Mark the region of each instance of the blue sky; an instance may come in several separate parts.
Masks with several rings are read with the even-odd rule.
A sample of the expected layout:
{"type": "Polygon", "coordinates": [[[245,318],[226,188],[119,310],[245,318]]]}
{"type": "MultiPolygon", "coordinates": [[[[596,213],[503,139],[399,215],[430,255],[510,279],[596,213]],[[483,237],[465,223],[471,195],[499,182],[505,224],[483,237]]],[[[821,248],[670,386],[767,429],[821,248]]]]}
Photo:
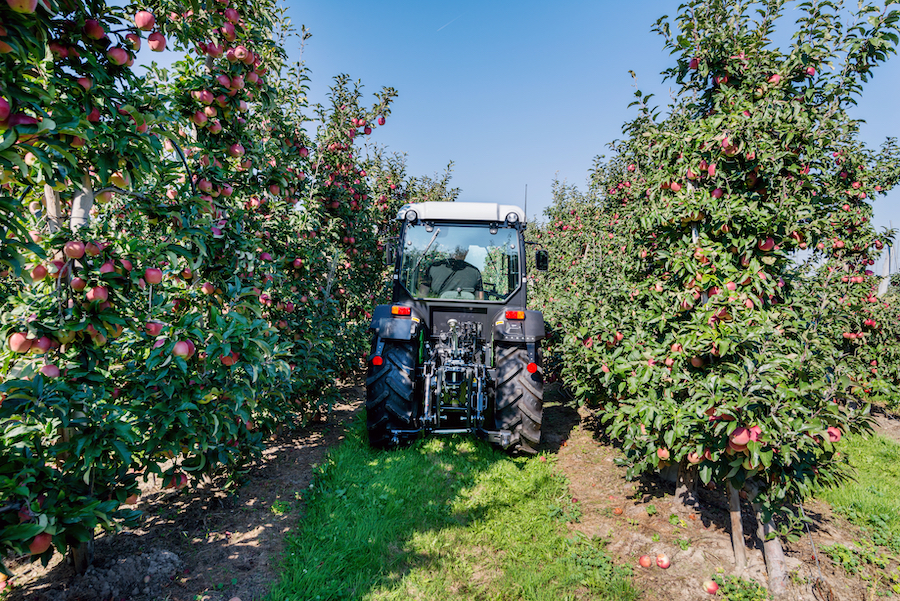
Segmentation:
{"type": "MultiPolygon", "coordinates": [[[[397,87],[399,95],[386,126],[376,130],[371,139],[393,151],[407,153],[409,173],[416,175],[440,173],[450,160],[455,161],[452,183],[463,190],[459,200],[503,202],[522,206],[527,184],[529,219],[551,202],[551,186],[554,176],[583,188],[595,155],[608,154],[606,144],[621,136],[621,125],[636,114],[627,107],[635,92],[629,70],[636,72],[641,90],[655,93],[658,104],[667,105],[668,90],[659,73],[675,61],[663,48],[663,39],[649,30],[658,17],[676,13],[679,0],[597,1],[449,2],[345,0],[338,2],[290,2],[288,13],[295,26],[306,25],[312,34],[302,55],[312,75],[310,100],[323,101],[332,77],[340,72],[361,80],[370,94],[384,86],[397,87]]],[[[896,97],[900,96],[900,57],[895,56],[877,70],[853,114],[867,121],[861,137],[875,148],[888,136],[900,136],[896,97]]],[[[875,202],[875,226],[900,225],[900,189],[875,202]]]]}

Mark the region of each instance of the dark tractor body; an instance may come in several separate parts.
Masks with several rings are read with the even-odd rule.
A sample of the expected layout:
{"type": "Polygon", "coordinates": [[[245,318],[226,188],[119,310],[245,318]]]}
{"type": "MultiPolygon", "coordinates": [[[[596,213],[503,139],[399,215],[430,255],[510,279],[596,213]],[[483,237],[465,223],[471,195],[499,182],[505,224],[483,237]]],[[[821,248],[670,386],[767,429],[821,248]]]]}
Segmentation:
{"type": "MultiPolygon", "coordinates": [[[[545,335],[542,313],[526,310],[526,261],[524,212],[516,206],[479,203],[429,202],[403,206],[397,215],[402,224],[399,241],[387,251],[394,268],[391,304],[376,307],[371,324],[373,339],[367,378],[367,422],[370,444],[388,448],[423,435],[468,433],[480,436],[504,448],[533,453],[539,443],[542,415],[543,373],[540,343],[545,335]]],[[[539,269],[546,269],[547,257],[545,251],[537,251],[536,262],[539,269]]]]}

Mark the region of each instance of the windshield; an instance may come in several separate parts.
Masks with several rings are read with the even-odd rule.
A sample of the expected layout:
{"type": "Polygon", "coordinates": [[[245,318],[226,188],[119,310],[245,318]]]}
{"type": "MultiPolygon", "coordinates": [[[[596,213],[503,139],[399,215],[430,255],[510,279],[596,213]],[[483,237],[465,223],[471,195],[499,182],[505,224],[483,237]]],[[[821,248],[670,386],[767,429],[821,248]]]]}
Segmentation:
{"type": "Polygon", "coordinates": [[[510,228],[494,228],[495,234],[486,226],[436,225],[409,225],[405,234],[400,278],[403,285],[414,297],[423,298],[504,300],[517,289],[520,280],[518,239],[517,230],[510,228]]]}

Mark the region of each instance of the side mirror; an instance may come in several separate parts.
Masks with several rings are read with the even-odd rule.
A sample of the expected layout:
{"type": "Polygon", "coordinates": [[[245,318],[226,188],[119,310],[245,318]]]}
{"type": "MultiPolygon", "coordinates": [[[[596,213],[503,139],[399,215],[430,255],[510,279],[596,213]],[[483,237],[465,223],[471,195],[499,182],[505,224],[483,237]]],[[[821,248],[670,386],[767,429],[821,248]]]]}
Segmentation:
{"type": "Polygon", "coordinates": [[[384,252],[384,260],[386,265],[391,267],[395,264],[394,248],[394,244],[392,240],[386,241],[384,252]]]}
{"type": "Polygon", "coordinates": [[[535,251],[535,261],[536,269],[540,271],[547,271],[549,268],[549,257],[548,252],[544,249],[540,249],[535,251]]]}

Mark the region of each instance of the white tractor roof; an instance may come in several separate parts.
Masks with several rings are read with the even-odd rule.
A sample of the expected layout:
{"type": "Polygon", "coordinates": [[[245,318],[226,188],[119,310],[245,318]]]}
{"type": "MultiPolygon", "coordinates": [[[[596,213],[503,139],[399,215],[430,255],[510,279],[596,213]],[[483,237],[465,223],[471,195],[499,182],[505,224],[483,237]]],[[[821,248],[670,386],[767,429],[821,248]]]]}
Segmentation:
{"type": "Polygon", "coordinates": [[[397,219],[404,220],[409,211],[415,211],[420,220],[478,221],[499,222],[505,222],[510,213],[515,214],[521,224],[525,222],[525,212],[517,206],[494,203],[470,202],[430,202],[414,203],[404,205],[398,212],[397,219]]]}

